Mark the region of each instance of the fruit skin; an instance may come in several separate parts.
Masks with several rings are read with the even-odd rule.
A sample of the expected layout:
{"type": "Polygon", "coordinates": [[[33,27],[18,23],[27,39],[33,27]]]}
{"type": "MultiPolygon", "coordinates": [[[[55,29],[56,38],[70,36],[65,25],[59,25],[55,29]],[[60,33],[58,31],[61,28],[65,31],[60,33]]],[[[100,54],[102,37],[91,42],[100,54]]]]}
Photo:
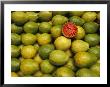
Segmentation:
{"type": "Polygon", "coordinates": [[[36,74],[35,72],[33,76],[36,77],[42,77],[43,75],[44,74],[40,71],[37,71],[36,74]]]}
{"type": "Polygon", "coordinates": [[[97,15],[97,19],[100,20],[100,11],[97,15]]]}
{"type": "Polygon", "coordinates": [[[89,69],[85,68],[83,68],[79,69],[76,73],[76,77],[96,77],[97,76],[94,72],[89,69]]]}
{"type": "Polygon", "coordinates": [[[95,33],[96,34],[89,34],[85,35],[85,36],[84,40],[88,43],[89,43],[90,46],[95,46],[99,44],[100,40],[100,36],[99,35],[95,33]]]}
{"type": "Polygon", "coordinates": [[[33,21],[36,22],[38,18],[38,13],[32,12],[26,12],[26,14],[28,18],[29,21],[33,21]]]}
{"type": "Polygon", "coordinates": [[[71,11],[69,12],[70,16],[82,16],[84,12],[85,11],[71,11]]]}
{"type": "Polygon", "coordinates": [[[39,48],[39,52],[38,52],[40,57],[43,59],[48,59],[49,58],[49,54],[55,49],[54,45],[50,44],[45,44],[47,45],[43,45],[39,48]]]}
{"type": "Polygon", "coordinates": [[[13,12],[12,11],[11,16],[12,21],[18,25],[23,25],[26,21],[27,23],[28,19],[26,15],[26,13],[19,11],[15,11],[17,12],[13,12]]]}
{"type": "Polygon", "coordinates": [[[13,72],[11,72],[11,77],[18,77],[17,73],[13,72]]]}
{"type": "Polygon", "coordinates": [[[52,39],[50,34],[44,33],[43,34],[39,34],[37,38],[38,44],[41,45],[49,44],[50,43],[52,39]]]}
{"type": "Polygon", "coordinates": [[[86,22],[90,21],[94,21],[96,18],[97,14],[94,12],[85,12],[82,17],[86,22]]]}
{"type": "Polygon", "coordinates": [[[20,71],[17,72],[17,73],[19,77],[23,77],[25,75],[20,71]]]}
{"type": "Polygon", "coordinates": [[[86,42],[82,40],[74,40],[72,43],[71,47],[72,51],[72,52],[76,53],[77,52],[87,51],[89,48],[89,44],[86,42]]]}
{"type": "Polygon", "coordinates": [[[11,58],[15,58],[19,57],[20,53],[20,48],[14,45],[11,45],[11,58]]]}
{"type": "Polygon", "coordinates": [[[66,50],[70,48],[71,44],[71,39],[69,39],[63,36],[61,36],[57,38],[56,39],[54,42],[54,44],[57,50],[66,50]],[[63,45],[63,46],[62,47],[62,45],[63,45]]]}
{"type": "Polygon", "coordinates": [[[73,55],[73,54],[71,50],[69,49],[64,52],[69,56],[70,59],[73,55]]]}
{"type": "Polygon", "coordinates": [[[59,50],[55,50],[51,52],[49,56],[49,60],[51,64],[58,66],[63,65],[67,62],[69,58],[67,54],[63,51],[59,50]]]}
{"type": "Polygon", "coordinates": [[[12,58],[11,61],[11,72],[15,72],[19,70],[20,66],[20,60],[16,58],[12,58]]]}
{"type": "Polygon", "coordinates": [[[26,46],[25,46],[21,49],[21,53],[22,57],[27,59],[32,58],[34,57],[37,51],[36,50],[34,46],[30,45],[26,46]],[[27,56],[27,54],[28,54],[28,55],[27,56]]]}
{"type": "Polygon", "coordinates": [[[52,26],[51,25],[49,22],[42,22],[41,24],[40,22],[39,28],[39,32],[44,33],[49,33],[51,29],[52,26]]]}
{"type": "Polygon", "coordinates": [[[76,36],[77,33],[77,29],[76,25],[71,22],[68,22],[64,24],[62,28],[62,32],[64,36],[68,38],[72,38],[76,36]]]}
{"type": "Polygon", "coordinates": [[[37,40],[35,35],[34,35],[30,33],[25,33],[27,34],[23,34],[22,37],[22,43],[25,45],[33,45],[36,41],[37,40]]]}
{"type": "Polygon", "coordinates": [[[85,22],[85,20],[77,16],[73,16],[69,18],[70,22],[71,22],[78,26],[82,26],[85,22]]]}
{"type": "Polygon", "coordinates": [[[41,57],[40,57],[38,53],[34,58],[34,62],[35,61],[39,64],[43,61],[41,57]]]}
{"type": "Polygon", "coordinates": [[[100,76],[100,63],[97,63],[93,65],[89,68],[93,71],[94,72],[95,72],[97,76],[100,76]]]}
{"type": "Polygon", "coordinates": [[[96,55],[91,53],[85,52],[79,52],[77,53],[76,53],[74,57],[75,63],[76,66],[80,68],[82,68],[89,67],[97,61],[97,59],[96,55]]]}
{"type": "Polygon", "coordinates": [[[21,63],[20,69],[23,73],[25,75],[30,75],[34,73],[39,70],[39,64],[34,61],[35,60],[29,59],[24,59],[21,63]]]}
{"type": "Polygon", "coordinates": [[[95,46],[90,48],[89,48],[88,52],[95,54],[99,59],[100,57],[100,47],[95,46]]]}
{"type": "Polygon", "coordinates": [[[28,21],[30,22],[25,23],[23,27],[25,32],[28,33],[36,34],[38,31],[39,23],[28,21]]]}
{"type": "Polygon", "coordinates": [[[60,15],[55,15],[52,19],[52,24],[55,25],[61,25],[67,22],[68,20],[68,18],[64,16],[60,15]]]}
{"type": "Polygon", "coordinates": [[[61,67],[57,69],[55,73],[57,77],[74,77],[75,75],[75,73],[69,68],[65,67],[61,67]]]}
{"type": "Polygon", "coordinates": [[[39,20],[42,21],[50,21],[52,17],[52,12],[46,11],[40,11],[39,14],[39,20]]]}
{"type": "Polygon", "coordinates": [[[14,45],[20,45],[21,43],[21,36],[15,33],[11,33],[11,44],[14,45]]]}
{"type": "Polygon", "coordinates": [[[54,71],[55,67],[55,66],[52,65],[49,61],[50,60],[43,60],[43,61],[40,65],[41,71],[46,74],[52,73],[54,71]]]}
{"type": "Polygon", "coordinates": [[[100,59],[98,59],[96,63],[99,63],[100,65],[100,59]]]}
{"type": "Polygon", "coordinates": [[[18,26],[13,23],[11,25],[11,33],[21,34],[23,30],[24,29],[20,26],[18,26]]]}
{"type": "Polygon", "coordinates": [[[95,33],[97,32],[99,28],[99,24],[98,24],[95,22],[88,22],[84,24],[83,27],[86,33],[90,34],[95,33]]]}
{"type": "Polygon", "coordinates": [[[76,37],[75,35],[75,39],[83,39],[85,35],[85,31],[81,26],[77,26],[78,31],[77,32],[76,37]]]}
{"type": "Polygon", "coordinates": [[[62,32],[61,31],[62,26],[60,25],[55,25],[57,26],[53,26],[51,29],[51,33],[52,37],[56,38],[60,36],[61,36],[62,32]]]}
{"type": "Polygon", "coordinates": [[[67,11],[52,11],[53,16],[58,15],[65,15],[69,12],[67,11]]]}
{"type": "Polygon", "coordinates": [[[76,67],[73,59],[71,58],[70,57],[68,61],[64,66],[69,68],[74,71],[76,71],[77,68],[76,67]]]}
{"type": "MultiPolygon", "coordinates": [[[[39,47],[38,43],[35,43],[34,46],[36,49],[38,53],[39,47]]],[[[37,38],[36,37],[36,39],[37,39],[37,38]]]]}

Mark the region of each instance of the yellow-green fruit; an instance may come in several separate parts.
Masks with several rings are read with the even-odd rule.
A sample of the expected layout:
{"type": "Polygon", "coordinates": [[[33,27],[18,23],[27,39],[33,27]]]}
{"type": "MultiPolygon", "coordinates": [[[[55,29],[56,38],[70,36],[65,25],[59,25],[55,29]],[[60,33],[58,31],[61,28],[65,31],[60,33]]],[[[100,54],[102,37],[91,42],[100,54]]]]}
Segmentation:
{"type": "Polygon", "coordinates": [[[75,75],[75,74],[72,70],[72,69],[65,67],[61,67],[57,69],[56,72],[56,76],[59,77],[74,77],[75,75]]]}
{"type": "Polygon", "coordinates": [[[74,56],[73,55],[72,51],[69,49],[64,52],[70,57],[74,56]]]}
{"type": "Polygon", "coordinates": [[[97,76],[100,76],[100,63],[97,63],[93,65],[90,67],[91,70],[97,74],[97,76]]]}
{"type": "Polygon", "coordinates": [[[11,17],[12,21],[18,25],[22,25],[29,20],[28,19],[28,18],[25,12],[17,11],[11,13],[11,17]]]}
{"type": "Polygon", "coordinates": [[[97,75],[91,70],[87,68],[83,68],[79,69],[76,73],[76,77],[97,77],[97,75]]]}
{"type": "Polygon", "coordinates": [[[36,77],[42,77],[43,75],[44,74],[40,71],[37,71],[36,74],[35,72],[33,76],[36,77]]]}
{"type": "Polygon", "coordinates": [[[76,53],[77,52],[87,51],[89,48],[89,44],[86,42],[82,40],[74,40],[72,43],[71,50],[72,48],[72,51],[76,53]]]}
{"type": "Polygon", "coordinates": [[[39,64],[34,61],[35,60],[29,59],[24,59],[21,63],[20,69],[22,73],[23,72],[24,75],[30,75],[34,73],[39,70],[39,64]]]}
{"type": "Polygon", "coordinates": [[[69,14],[70,12],[70,16],[82,16],[84,12],[85,11],[70,11],[69,14]]]}
{"type": "Polygon", "coordinates": [[[83,39],[85,35],[85,31],[81,26],[77,26],[78,31],[75,37],[77,39],[83,39]]]}
{"type": "Polygon", "coordinates": [[[40,22],[39,28],[39,32],[42,33],[49,33],[51,29],[52,25],[48,22],[42,22],[41,24],[40,22]]]}
{"type": "Polygon", "coordinates": [[[94,21],[96,19],[97,15],[95,12],[85,12],[82,17],[84,20],[88,22],[89,21],[94,21]]]}
{"type": "Polygon", "coordinates": [[[76,71],[76,67],[73,59],[71,58],[70,57],[68,61],[64,66],[69,68],[73,70],[74,71],[76,71]]]}
{"type": "Polygon", "coordinates": [[[43,45],[47,44],[51,42],[51,35],[46,33],[44,33],[39,35],[38,34],[37,40],[39,45],[43,45]]]}
{"type": "Polygon", "coordinates": [[[38,38],[40,34],[41,33],[36,33],[36,38],[38,41],[38,38]]]}
{"type": "Polygon", "coordinates": [[[11,33],[11,45],[20,45],[21,43],[21,36],[15,33],[11,33]]]}
{"type": "Polygon", "coordinates": [[[19,44],[20,51],[22,49],[24,45],[22,44],[20,46],[19,44]]]}
{"type": "Polygon", "coordinates": [[[40,57],[38,53],[34,58],[34,62],[35,61],[39,64],[43,61],[41,57],[40,57]]]}
{"type": "Polygon", "coordinates": [[[69,58],[67,54],[63,51],[59,50],[55,50],[51,52],[49,58],[50,63],[57,66],[64,65],[66,62],[67,64],[67,62],[69,58]]]}
{"type": "Polygon", "coordinates": [[[69,12],[67,11],[52,11],[52,14],[53,16],[58,15],[65,15],[69,12]]]}
{"type": "Polygon", "coordinates": [[[17,73],[13,72],[11,72],[11,77],[18,77],[17,73]]]}
{"type": "Polygon", "coordinates": [[[100,65],[100,59],[98,59],[96,63],[99,63],[100,65]]]}
{"type": "Polygon", "coordinates": [[[100,11],[97,15],[97,19],[100,20],[100,11]]]}
{"type": "Polygon", "coordinates": [[[17,72],[17,73],[19,77],[23,77],[25,75],[20,71],[17,72]]]}
{"type": "Polygon", "coordinates": [[[36,42],[34,45],[34,46],[38,52],[39,49],[39,46],[36,42]]]}
{"type": "Polygon", "coordinates": [[[11,71],[14,72],[19,71],[20,65],[20,60],[16,58],[11,58],[11,71]]]}
{"type": "Polygon", "coordinates": [[[51,52],[55,49],[53,44],[48,44],[40,46],[39,51],[38,50],[39,56],[43,59],[48,59],[51,52]]]}
{"type": "Polygon", "coordinates": [[[52,12],[46,11],[40,11],[39,13],[39,17],[40,21],[47,21],[51,20],[52,16],[52,12]]]}
{"type": "Polygon", "coordinates": [[[81,68],[85,67],[89,67],[97,61],[97,59],[96,55],[88,52],[80,52],[76,53],[74,57],[75,63],[75,65],[81,68]]]}
{"type": "Polygon", "coordinates": [[[26,59],[33,58],[35,56],[36,52],[36,50],[34,46],[30,45],[26,46],[24,46],[21,51],[21,54],[23,58],[28,58],[26,59]]]}
{"type": "Polygon", "coordinates": [[[41,70],[42,72],[47,74],[52,73],[55,68],[56,67],[52,65],[49,61],[50,60],[44,60],[40,65],[41,70]]]}
{"type": "Polygon", "coordinates": [[[69,18],[70,22],[71,22],[76,25],[78,26],[82,26],[85,22],[85,20],[84,19],[77,16],[73,16],[69,18]]]}
{"type": "Polygon", "coordinates": [[[70,48],[71,44],[71,39],[69,39],[63,36],[61,36],[57,38],[56,39],[54,43],[54,44],[56,48],[56,49],[61,50],[66,50],[70,48]]]}
{"type": "Polygon", "coordinates": [[[20,26],[18,26],[13,23],[11,25],[11,33],[21,34],[23,30],[24,29],[20,26]]]}
{"type": "Polygon", "coordinates": [[[52,19],[52,24],[55,25],[61,25],[67,22],[68,20],[68,18],[64,16],[60,15],[55,15],[52,19]]]}
{"type": "Polygon", "coordinates": [[[32,12],[26,12],[26,14],[28,18],[29,21],[33,21],[36,22],[38,18],[38,13],[32,12]]]}
{"type": "Polygon", "coordinates": [[[18,46],[12,45],[11,46],[11,58],[15,58],[19,57],[20,53],[20,48],[18,46]]]}
{"type": "Polygon", "coordinates": [[[52,37],[56,38],[62,35],[60,34],[62,33],[61,30],[62,26],[60,25],[55,25],[57,26],[53,26],[51,29],[51,31],[52,37]]]}
{"type": "Polygon", "coordinates": [[[33,22],[34,21],[30,21],[26,23],[25,23],[23,27],[25,32],[28,33],[36,34],[38,31],[39,23],[33,22]]]}
{"type": "Polygon", "coordinates": [[[27,34],[23,34],[22,37],[22,43],[25,45],[31,45],[35,43],[36,41],[36,36],[30,33],[25,33],[27,34]]]}

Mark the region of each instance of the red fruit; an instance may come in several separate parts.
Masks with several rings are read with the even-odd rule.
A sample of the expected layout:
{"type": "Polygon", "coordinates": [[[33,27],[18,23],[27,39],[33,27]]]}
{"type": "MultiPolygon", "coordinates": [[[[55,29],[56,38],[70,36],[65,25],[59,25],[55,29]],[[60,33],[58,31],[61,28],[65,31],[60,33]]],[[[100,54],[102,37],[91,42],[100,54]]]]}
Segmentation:
{"type": "Polygon", "coordinates": [[[64,24],[62,28],[62,32],[64,36],[68,38],[72,38],[76,36],[77,33],[77,29],[76,25],[71,22],[68,22],[64,24]]]}

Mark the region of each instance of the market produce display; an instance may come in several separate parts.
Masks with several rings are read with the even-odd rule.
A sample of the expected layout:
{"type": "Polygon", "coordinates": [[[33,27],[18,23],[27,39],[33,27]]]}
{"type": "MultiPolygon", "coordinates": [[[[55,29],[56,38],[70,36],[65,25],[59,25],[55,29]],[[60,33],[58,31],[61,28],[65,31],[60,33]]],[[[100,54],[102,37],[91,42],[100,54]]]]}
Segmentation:
{"type": "Polygon", "coordinates": [[[11,14],[11,76],[14,77],[100,77],[100,12],[98,11],[12,11],[11,14]]]}

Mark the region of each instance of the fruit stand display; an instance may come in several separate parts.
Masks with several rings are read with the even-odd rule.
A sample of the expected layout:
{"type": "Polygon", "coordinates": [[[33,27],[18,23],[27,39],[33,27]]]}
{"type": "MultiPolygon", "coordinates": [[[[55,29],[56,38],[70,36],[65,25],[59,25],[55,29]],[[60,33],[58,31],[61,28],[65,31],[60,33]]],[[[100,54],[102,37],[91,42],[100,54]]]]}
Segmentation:
{"type": "Polygon", "coordinates": [[[12,11],[11,14],[11,76],[14,77],[99,77],[100,75],[100,12],[96,11],[12,11]]]}

